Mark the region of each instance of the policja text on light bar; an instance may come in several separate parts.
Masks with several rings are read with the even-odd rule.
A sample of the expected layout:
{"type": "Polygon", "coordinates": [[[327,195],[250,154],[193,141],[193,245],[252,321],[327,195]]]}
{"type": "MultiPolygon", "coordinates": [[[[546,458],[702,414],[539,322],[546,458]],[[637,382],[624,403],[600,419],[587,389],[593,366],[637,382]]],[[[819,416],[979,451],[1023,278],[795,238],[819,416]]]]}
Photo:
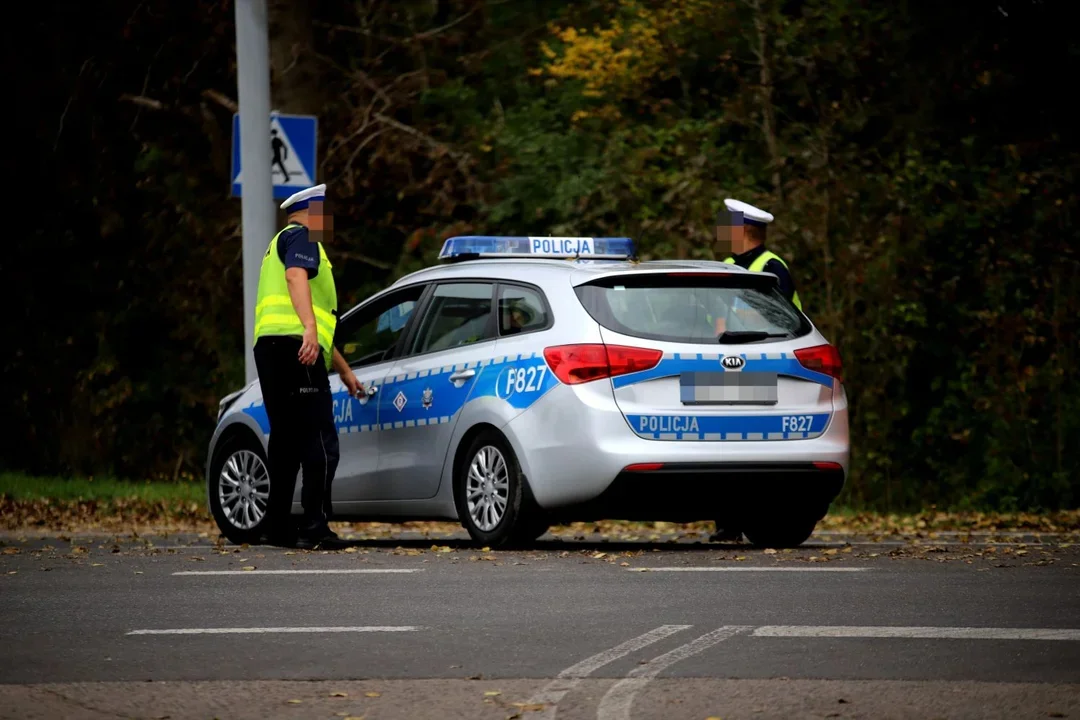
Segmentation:
{"type": "Polygon", "coordinates": [[[629,237],[517,237],[495,236],[458,236],[447,239],[439,255],[440,259],[455,259],[509,257],[520,258],[529,257],[611,259],[625,260],[634,257],[634,245],[629,237]]]}

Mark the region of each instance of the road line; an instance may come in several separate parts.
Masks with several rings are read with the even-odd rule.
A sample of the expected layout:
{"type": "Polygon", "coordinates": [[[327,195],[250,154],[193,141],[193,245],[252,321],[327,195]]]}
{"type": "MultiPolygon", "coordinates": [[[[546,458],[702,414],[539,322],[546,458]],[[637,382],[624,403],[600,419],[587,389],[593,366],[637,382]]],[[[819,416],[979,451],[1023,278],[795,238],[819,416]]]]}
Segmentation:
{"type": "Polygon", "coordinates": [[[720,567],[702,566],[681,566],[677,567],[658,567],[628,568],[629,572],[776,572],[858,572],[874,570],[873,568],[863,567],[832,567],[810,566],[805,567],[791,566],[724,566],[720,567]]]}
{"type": "Polygon", "coordinates": [[[285,627],[243,628],[187,628],[165,629],[142,629],[129,631],[126,635],[190,635],[213,634],[268,634],[291,633],[350,633],[373,632],[414,632],[421,628],[413,626],[345,626],[343,627],[285,627]]]}
{"type": "Polygon", "coordinates": [[[542,704],[546,706],[542,713],[534,716],[530,714],[536,720],[551,720],[556,716],[558,702],[584,678],[606,665],[627,655],[692,626],[688,625],[663,625],[644,634],[587,658],[565,669],[528,701],[530,705],[542,704]]]}
{"type": "Polygon", "coordinates": [[[861,626],[763,626],[755,629],[751,635],[760,637],[807,638],[895,638],[918,639],[988,640],[1055,640],[1080,641],[1080,629],[1026,628],[948,627],[861,626]]]}
{"type": "Polygon", "coordinates": [[[175,576],[202,576],[225,575],[299,575],[322,574],[400,574],[420,572],[424,569],[395,569],[384,568],[380,569],[300,569],[278,570],[252,570],[248,571],[240,570],[205,571],[182,571],[171,573],[175,576]]]}
{"type": "Polygon", "coordinates": [[[664,670],[674,664],[700,653],[717,644],[737,634],[751,630],[752,626],[723,626],[692,641],[655,658],[631,671],[628,676],[611,687],[602,698],[597,713],[598,720],[629,720],[633,701],[637,693],[664,670]]]}

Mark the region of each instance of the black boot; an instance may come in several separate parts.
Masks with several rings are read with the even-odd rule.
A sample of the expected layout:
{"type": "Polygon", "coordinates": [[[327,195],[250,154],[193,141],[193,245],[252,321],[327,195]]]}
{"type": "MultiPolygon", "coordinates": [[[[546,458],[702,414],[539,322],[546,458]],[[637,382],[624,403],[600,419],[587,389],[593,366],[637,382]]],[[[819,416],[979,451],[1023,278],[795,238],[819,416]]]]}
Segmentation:
{"type": "Polygon", "coordinates": [[[742,539],[742,531],[735,528],[719,522],[715,522],[715,531],[708,539],[712,542],[738,541],[742,539]]]}

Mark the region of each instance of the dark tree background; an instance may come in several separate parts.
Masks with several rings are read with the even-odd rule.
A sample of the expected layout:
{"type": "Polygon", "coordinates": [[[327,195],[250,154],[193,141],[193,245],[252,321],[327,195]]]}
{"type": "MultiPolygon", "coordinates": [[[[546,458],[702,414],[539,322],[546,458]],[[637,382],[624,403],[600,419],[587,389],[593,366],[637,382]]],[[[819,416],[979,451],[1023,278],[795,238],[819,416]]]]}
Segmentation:
{"type": "MultiPolygon", "coordinates": [[[[452,233],[629,233],[649,255],[713,257],[709,221],[726,195],[763,205],[778,216],[769,242],[792,262],[807,312],[843,353],[852,408],[854,472],[844,498],[851,505],[891,509],[939,506],[1009,509],[1076,507],[1080,500],[1080,389],[1075,381],[1080,343],[1080,266],[1075,219],[1080,152],[1073,106],[1080,55],[1068,2],[1040,0],[958,3],[851,0],[587,0],[373,0],[348,2],[270,1],[274,105],[280,110],[320,116],[320,181],[329,183],[338,210],[335,267],[344,305],[352,304],[402,273],[433,261],[441,240],[452,233]]],[[[243,381],[240,202],[228,196],[231,121],[236,95],[233,7],[227,0],[48,3],[16,25],[5,44],[8,96],[17,128],[7,134],[8,161],[26,169],[16,193],[9,192],[7,246],[0,259],[9,310],[4,315],[2,467],[32,472],[176,477],[200,473],[219,398],[243,381]]]]}

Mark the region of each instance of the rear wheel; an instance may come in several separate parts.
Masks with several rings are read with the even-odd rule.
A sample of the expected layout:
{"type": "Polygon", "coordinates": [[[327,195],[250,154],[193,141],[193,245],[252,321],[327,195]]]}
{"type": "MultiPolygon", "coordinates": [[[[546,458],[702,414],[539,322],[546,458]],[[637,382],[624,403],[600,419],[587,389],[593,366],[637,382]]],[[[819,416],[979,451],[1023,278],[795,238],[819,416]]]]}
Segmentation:
{"type": "Polygon", "coordinates": [[[210,469],[208,480],[209,501],[211,512],[222,534],[230,541],[239,544],[247,543],[252,544],[258,543],[269,532],[271,520],[268,512],[271,486],[266,456],[260,444],[255,438],[238,435],[225,441],[216,451],[210,469]]]}
{"type": "Polygon", "coordinates": [[[493,430],[486,430],[476,437],[464,454],[455,474],[455,501],[462,524],[476,542],[491,546],[499,546],[531,542],[544,533],[549,526],[528,492],[527,483],[511,447],[501,434],[493,430]]]}

